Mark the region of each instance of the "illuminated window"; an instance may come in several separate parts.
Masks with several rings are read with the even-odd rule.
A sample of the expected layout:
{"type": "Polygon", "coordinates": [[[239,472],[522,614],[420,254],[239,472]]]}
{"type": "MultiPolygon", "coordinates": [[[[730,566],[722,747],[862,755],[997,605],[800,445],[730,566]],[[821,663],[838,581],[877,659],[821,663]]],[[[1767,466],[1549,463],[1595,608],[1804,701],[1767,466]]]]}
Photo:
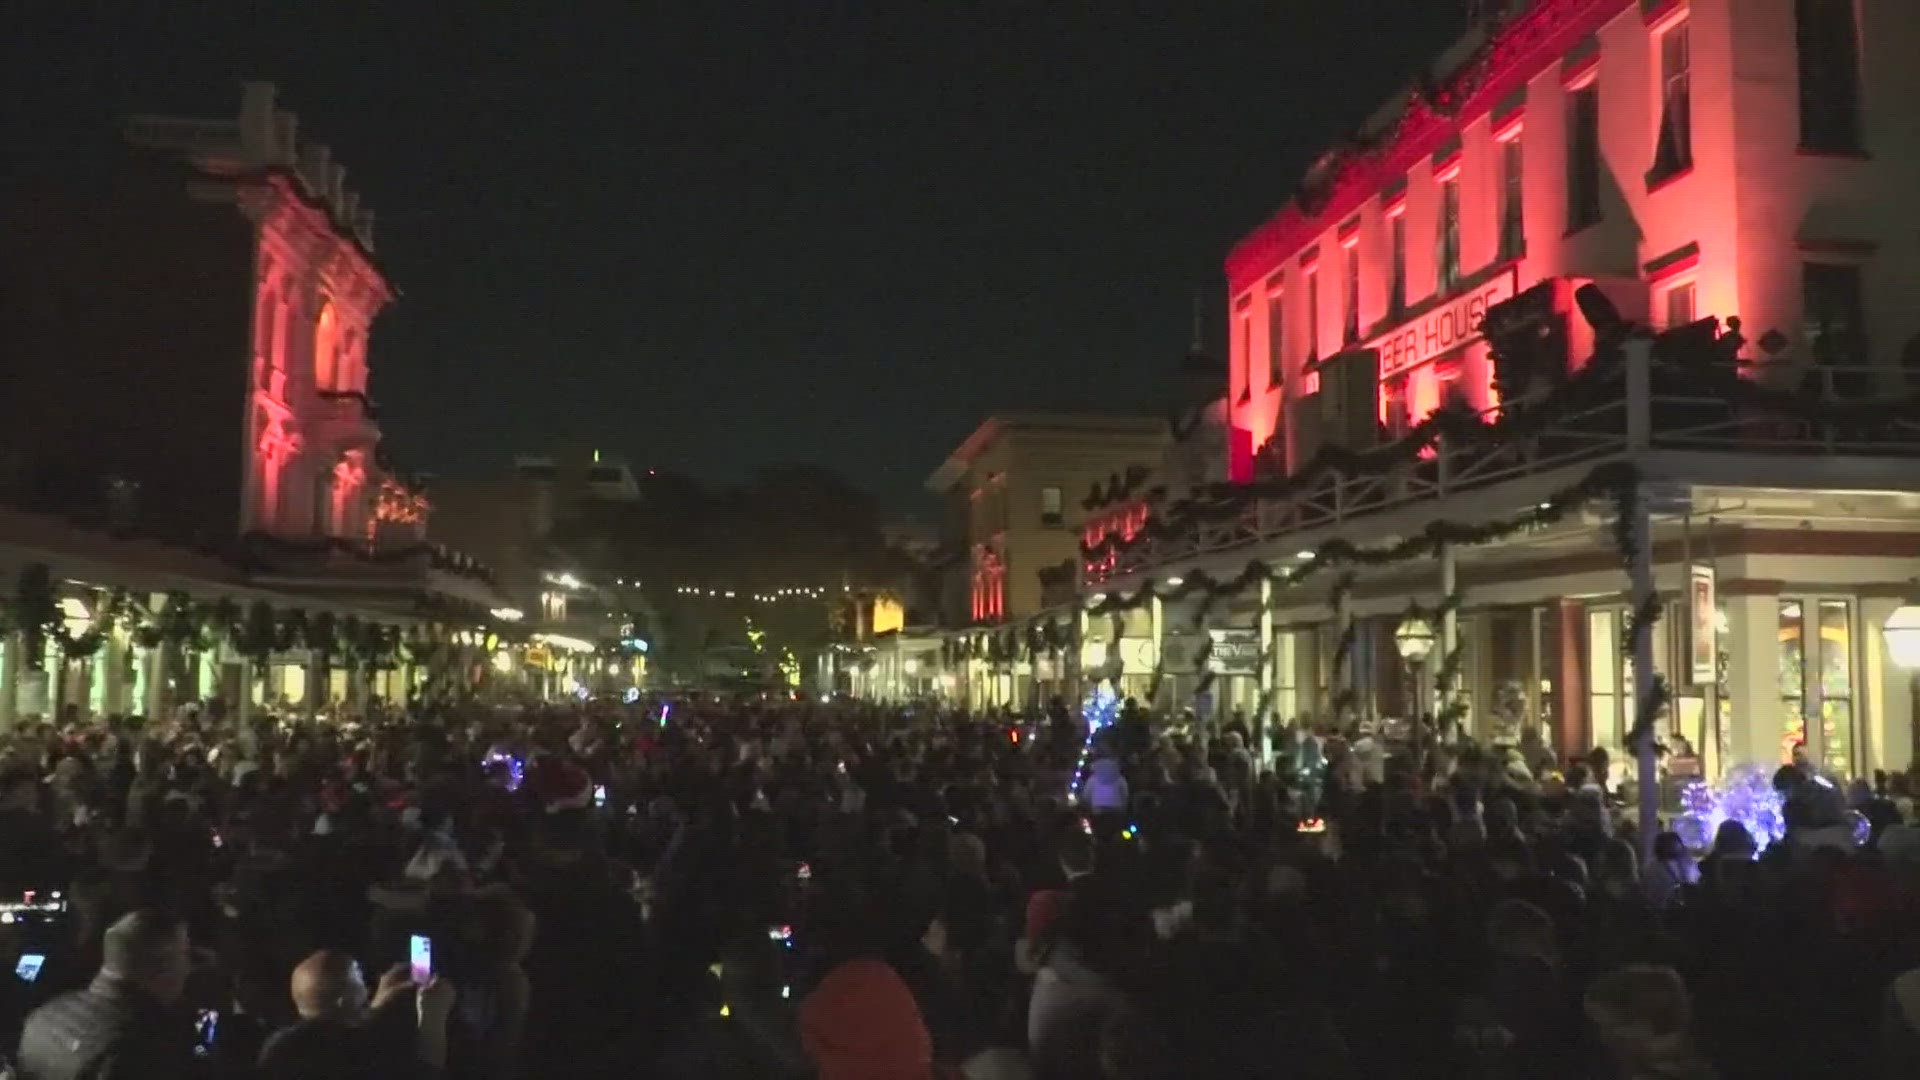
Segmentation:
{"type": "Polygon", "coordinates": [[[1859,47],[1855,17],[1855,0],[1796,0],[1796,40],[1799,71],[1800,147],[1821,152],[1853,153],[1863,149],[1860,92],[1859,47]]]}
{"type": "Polygon", "coordinates": [[[332,531],[334,492],[331,472],[323,469],[314,480],[312,516],[312,531],[316,536],[327,535],[332,531]]]}
{"type": "Polygon", "coordinates": [[[1275,285],[1269,293],[1267,300],[1267,341],[1268,385],[1272,388],[1278,388],[1284,384],[1284,323],[1283,319],[1284,293],[1275,285]]]}
{"type": "Polygon", "coordinates": [[[1455,175],[1441,183],[1437,243],[1437,288],[1440,293],[1449,292],[1457,286],[1461,275],[1460,231],[1460,200],[1459,177],[1455,175]]]}
{"type": "Polygon", "coordinates": [[[1055,485],[1041,488],[1041,516],[1043,525],[1050,527],[1059,527],[1063,522],[1063,489],[1055,485]]]}
{"type": "Polygon", "coordinates": [[[317,318],[313,344],[313,366],[315,386],[321,390],[334,390],[338,373],[337,366],[339,343],[339,331],[333,305],[324,302],[317,318]]]}
{"type": "Polygon", "coordinates": [[[280,369],[282,362],[278,345],[281,325],[285,316],[284,306],[277,289],[263,290],[259,303],[258,322],[256,333],[256,355],[265,360],[271,369],[280,369]]]}
{"type": "Polygon", "coordinates": [[[1243,310],[1237,321],[1236,347],[1238,354],[1237,368],[1241,382],[1241,401],[1249,400],[1251,396],[1252,381],[1251,332],[1251,317],[1243,310]]]}
{"type": "Polygon", "coordinates": [[[1526,247],[1524,222],[1523,181],[1524,158],[1521,139],[1516,136],[1504,142],[1501,147],[1501,160],[1502,164],[1500,254],[1501,259],[1514,259],[1523,255],[1526,247]]]}
{"type": "Polygon", "coordinates": [[[1567,171],[1568,233],[1577,232],[1599,222],[1601,218],[1599,124],[1599,100],[1597,83],[1589,83],[1567,94],[1567,171]]]}
{"type": "Polygon", "coordinates": [[[1346,276],[1345,281],[1344,342],[1349,345],[1357,344],[1360,336],[1359,301],[1360,287],[1360,262],[1358,244],[1345,247],[1346,276]]]}
{"type": "Polygon", "coordinates": [[[1650,182],[1659,182],[1691,168],[1690,50],[1690,22],[1683,20],[1663,32],[1659,39],[1661,91],[1659,128],[1654,163],[1648,177],[1650,182]]]}
{"type": "Polygon", "coordinates": [[[1664,302],[1665,328],[1670,329],[1683,327],[1691,324],[1697,320],[1697,291],[1695,283],[1689,281],[1673,285],[1665,291],[1664,302]]]}
{"type": "Polygon", "coordinates": [[[1404,213],[1396,213],[1390,218],[1392,273],[1390,286],[1389,307],[1394,316],[1404,312],[1406,305],[1406,233],[1404,213]]]}
{"type": "Polygon", "coordinates": [[[1852,604],[1846,599],[1808,599],[1783,597],[1779,602],[1780,689],[1782,708],[1780,761],[1791,761],[1793,747],[1805,741],[1808,718],[1817,718],[1824,737],[1811,751],[1818,750],[1818,763],[1825,770],[1844,775],[1852,771],[1853,729],[1853,665],[1852,604]]]}

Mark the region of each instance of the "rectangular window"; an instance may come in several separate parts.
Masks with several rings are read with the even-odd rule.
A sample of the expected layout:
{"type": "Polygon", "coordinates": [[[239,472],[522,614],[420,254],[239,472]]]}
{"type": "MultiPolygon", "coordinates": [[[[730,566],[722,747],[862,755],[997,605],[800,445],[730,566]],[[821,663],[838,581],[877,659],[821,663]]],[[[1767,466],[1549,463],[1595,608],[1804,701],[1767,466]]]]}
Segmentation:
{"type": "Polygon", "coordinates": [[[1252,385],[1251,334],[1251,321],[1249,316],[1242,312],[1237,321],[1237,339],[1236,344],[1238,355],[1237,367],[1242,383],[1241,400],[1250,400],[1252,385]]]}
{"type": "Polygon", "coordinates": [[[1654,162],[1648,176],[1649,183],[1659,183],[1691,168],[1690,47],[1690,22],[1683,20],[1662,33],[1659,40],[1661,90],[1659,126],[1654,162]]]}
{"type": "Polygon", "coordinates": [[[1317,268],[1307,271],[1307,329],[1308,341],[1307,360],[1310,364],[1318,359],[1318,277],[1317,268]]]}
{"type": "Polygon", "coordinates": [[[1043,525],[1050,527],[1060,527],[1063,523],[1063,497],[1062,488],[1057,486],[1048,486],[1041,489],[1041,516],[1043,525]]]}
{"type": "Polygon", "coordinates": [[[1276,289],[1269,293],[1267,301],[1267,339],[1268,383],[1270,387],[1278,388],[1284,384],[1284,293],[1276,289]]]}
{"type": "Polygon", "coordinates": [[[1569,92],[1567,96],[1567,169],[1568,233],[1574,233],[1598,223],[1601,218],[1599,124],[1599,97],[1597,84],[1590,83],[1569,92]]]}
{"type": "Polygon", "coordinates": [[[1460,198],[1459,179],[1457,175],[1441,183],[1437,243],[1437,273],[1438,291],[1443,294],[1451,291],[1460,281],[1460,198]]]}
{"type": "Polygon", "coordinates": [[[1523,187],[1523,169],[1524,159],[1521,139],[1517,135],[1501,145],[1502,174],[1500,220],[1500,255],[1502,259],[1513,259],[1522,256],[1525,250],[1523,187]]]}
{"type": "Polygon", "coordinates": [[[1783,597],[1779,603],[1780,683],[1782,714],[1780,761],[1791,761],[1793,746],[1806,743],[1808,720],[1816,718],[1822,738],[1807,749],[1823,770],[1846,776],[1852,769],[1853,688],[1852,677],[1852,604],[1846,599],[1805,600],[1783,597]]]}
{"type": "Polygon", "coordinates": [[[1390,220],[1392,254],[1392,278],[1390,290],[1389,307],[1392,314],[1397,315],[1403,312],[1406,306],[1406,234],[1404,213],[1396,213],[1390,220]]]}
{"type": "Polygon", "coordinates": [[[1860,268],[1856,265],[1809,263],[1803,265],[1803,294],[1804,332],[1814,363],[1823,367],[1860,366],[1868,362],[1865,332],[1860,268]]]}
{"type": "Polygon", "coordinates": [[[1799,74],[1800,144],[1803,149],[1837,153],[1856,153],[1863,150],[1858,36],[1855,18],[1855,0],[1796,0],[1796,40],[1799,74]]]}
{"type": "Polygon", "coordinates": [[[1664,329],[1672,329],[1687,326],[1696,321],[1696,285],[1692,282],[1684,282],[1668,288],[1665,293],[1664,313],[1665,317],[1664,329]]]}
{"type": "Polygon", "coordinates": [[[1360,336],[1359,302],[1360,286],[1360,260],[1357,243],[1345,248],[1346,279],[1345,284],[1344,340],[1347,345],[1358,344],[1360,336]]]}
{"type": "Polygon", "coordinates": [[[1617,611],[1609,609],[1588,611],[1588,650],[1589,722],[1594,744],[1612,747],[1620,745],[1621,728],[1620,711],[1621,706],[1620,659],[1617,649],[1620,631],[1617,611]]]}

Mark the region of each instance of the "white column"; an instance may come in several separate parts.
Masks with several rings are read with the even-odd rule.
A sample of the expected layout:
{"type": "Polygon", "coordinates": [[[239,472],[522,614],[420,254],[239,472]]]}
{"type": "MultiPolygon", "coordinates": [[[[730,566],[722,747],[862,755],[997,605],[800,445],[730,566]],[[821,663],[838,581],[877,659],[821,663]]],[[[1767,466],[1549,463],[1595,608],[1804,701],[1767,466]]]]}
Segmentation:
{"type": "Polygon", "coordinates": [[[1252,749],[1263,769],[1271,764],[1278,655],[1275,638],[1273,601],[1274,593],[1272,578],[1264,575],[1259,582],[1259,619],[1258,624],[1260,665],[1258,671],[1259,696],[1254,718],[1253,736],[1256,744],[1252,749]]]}
{"type": "Polygon", "coordinates": [[[159,720],[168,707],[166,688],[169,672],[167,658],[172,649],[171,645],[163,643],[146,650],[142,662],[146,669],[144,674],[145,700],[139,704],[141,709],[150,720],[159,720]]]}
{"type": "Polygon", "coordinates": [[[1903,669],[1893,662],[1887,650],[1883,628],[1888,617],[1903,603],[1899,598],[1862,598],[1860,612],[1865,633],[1860,688],[1866,704],[1862,737],[1868,750],[1864,770],[1886,769],[1891,772],[1906,770],[1913,758],[1913,734],[1914,684],[1918,674],[1903,669]]]}
{"type": "Polygon", "coordinates": [[[22,666],[24,639],[20,633],[0,634],[0,732],[11,728],[15,718],[18,672],[22,666]]]}
{"type": "Polygon", "coordinates": [[[1731,760],[1724,765],[1757,764],[1770,767],[1779,763],[1783,735],[1779,675],[1779,600],[1775,594],[1729,596],[1724,601],[1728,616],[1728,685],[1731,721],[1731,760]]]}

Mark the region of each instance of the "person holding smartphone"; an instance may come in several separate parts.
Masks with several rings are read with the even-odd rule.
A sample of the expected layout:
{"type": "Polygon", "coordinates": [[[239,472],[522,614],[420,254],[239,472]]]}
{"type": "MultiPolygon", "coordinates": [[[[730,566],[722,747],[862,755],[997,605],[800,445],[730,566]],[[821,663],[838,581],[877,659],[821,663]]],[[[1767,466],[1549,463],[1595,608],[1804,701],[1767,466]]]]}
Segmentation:
{"type": "Polygon", "coordinates": [[[348,1076],[379,1080],[407,1078],[445,1069],[447,1023],[456,996],[452,984],[432,976],[424,986],[416,986],[409,964],[396,964],[384,973],[370,996],[358,963],[345,953],[323,950],[312,954],[293,971],[290,990],[300,1021],[271,1035],[260,1055],[259,1074],[270,1080],[318,1080],[348,1076]]]}

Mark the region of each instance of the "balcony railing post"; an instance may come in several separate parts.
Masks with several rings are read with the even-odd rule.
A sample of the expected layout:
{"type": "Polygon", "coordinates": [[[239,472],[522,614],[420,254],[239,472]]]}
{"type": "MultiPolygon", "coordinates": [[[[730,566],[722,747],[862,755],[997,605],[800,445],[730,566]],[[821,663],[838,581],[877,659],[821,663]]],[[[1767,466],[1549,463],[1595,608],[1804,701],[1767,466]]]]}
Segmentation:
{"type": "Polygon", "coordinates": [[[1635,451],[1649,449],[1651,442],[1652,418],[1651,385],[1651,371],[1653,340],[1648,337],[1636,337],[1623,344],[1626,369],[1626,420],[1628,449],[1635,451]]]}

